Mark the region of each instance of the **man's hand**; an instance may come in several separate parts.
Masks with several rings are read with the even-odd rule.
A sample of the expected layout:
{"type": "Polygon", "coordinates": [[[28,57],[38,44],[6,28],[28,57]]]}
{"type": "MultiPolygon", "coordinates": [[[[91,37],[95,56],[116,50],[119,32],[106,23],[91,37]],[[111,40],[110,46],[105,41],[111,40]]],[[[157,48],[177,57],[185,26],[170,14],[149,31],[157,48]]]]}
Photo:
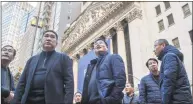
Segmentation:
{"type": "Polygon", "coordinates": [[[3,99],[5,100],[4,101],[8,103],[10,103],[10,102],[14,97],[14,92],[12,91],[10,91],[10,93],[8,97],[3,99]]]}

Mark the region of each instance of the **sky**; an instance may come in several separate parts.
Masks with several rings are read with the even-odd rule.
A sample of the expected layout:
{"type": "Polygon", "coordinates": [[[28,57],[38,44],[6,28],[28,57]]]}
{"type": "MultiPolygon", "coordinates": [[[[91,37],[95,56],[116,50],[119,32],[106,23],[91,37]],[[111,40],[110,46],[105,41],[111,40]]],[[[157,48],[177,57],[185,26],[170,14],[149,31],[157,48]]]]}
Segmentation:
{"type": "MultiPolygon", "coordinates": [[[[27,2],[30,4],[34,7],[36,7],[37,3],[38,2],[27,2]]],[[[2,2],[2,6],[3,5],[7,3],[9,2],[2,2]]]]}

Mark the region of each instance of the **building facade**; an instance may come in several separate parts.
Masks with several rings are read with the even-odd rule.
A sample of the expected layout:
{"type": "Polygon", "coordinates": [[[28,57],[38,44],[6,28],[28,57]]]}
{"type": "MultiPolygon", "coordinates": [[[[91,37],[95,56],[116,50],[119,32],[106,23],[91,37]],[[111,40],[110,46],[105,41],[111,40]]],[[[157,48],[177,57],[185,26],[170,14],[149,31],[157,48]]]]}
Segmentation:
{"type": "MultiPolygon", "coordinates": [[[[191,84],[192,82],[192,2],[128,2],[92,2],[88,4],[86,2],[83,6],[84,10],[80,15],[77,20],[73,22],[70,26],[64,33],[62,40],[62,51],[70,55],[73,60],[73,67],[75,83],[75,91],[80,90],[83,83],[79,83],[81,78],[79,77],[84,77],[84,75],[79,75],[78,73],[85,70],[81,69],[79,64],[81,59],[87,56],[88,53],[93,51],[93,43],[97,38],[101,37],[105,37],[108,42],[109,40],[110,49],[110,53],[113,53],[121,55],[125,64],[125,69],[127,81],[133,84],[133,86],[137,89],[141,78],[149,73],[149,71],[145,65],[146,61],[150,58],[155,57],[153,52],[154,46],[154,41],[160,38],[164,38],[168,40],[170,44],[176,46],[184,55],[184,64],[191,84]],[[84,7],[85,4],[88,7],[84,7]]],[[[86,61],[85,64],[89,64],[86,61]]],[[[87,58],[92,59],[93,57],[87,58]]]]}

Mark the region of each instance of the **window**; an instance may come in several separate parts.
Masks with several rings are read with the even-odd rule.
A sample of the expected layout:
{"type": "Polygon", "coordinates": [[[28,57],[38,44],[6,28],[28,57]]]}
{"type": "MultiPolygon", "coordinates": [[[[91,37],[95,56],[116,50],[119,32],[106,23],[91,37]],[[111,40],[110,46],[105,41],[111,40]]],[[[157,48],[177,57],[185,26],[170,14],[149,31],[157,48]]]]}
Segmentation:
{"type": "Polygon", "coordinates": [[[174,38],[176,39],[172,39],[173,44],[176,48],[180,49],[180,45],[178,37],[174,38]]]}
{"type": "Polygon", "coordinates": [[[72,17],[68,16],[68,20],[72,19],[70,18],[72,17]]]}
{"type": "Polygon", "coordinates": [[[170,4],[169,1],[164,1],[165,9],[168,10],[166,9],[170,8],[170,4]]]}
{"type": "Polygon", "coordinates": [[[173,15],[171,14],[167,16],[169,26],[173,24],[174,24],[174,22],[173,15]]]}
{"type": "Polygon", "coordinates": [[[160,5],[159,5],[155,7],[157,15],[161,14],[161,10],[160,5]]]}
{"type": "Polygon", "coordinates": [[[83,5],[85,5],[87,1],[83,1],[83,5]]]}
{"type": "Polygon", "coordinates": [[[68,2],[68,5],[72,5],[72,3],[70,2],[68,2]]]}
{"type": "Polygon", "coordinates": [[[158,22],[159,31],[161,31],[165,29],[164,26],[163,19],[158,22]]]}
{"type": "Polygon", "coordinates": [[[191,14],[189,7],[189,6],[190,5],[186,4],[183,6],[182,7],[184,15],[184,17],[186,17],[191,14]]]}
{"type": "Polygon", "coordinates": [[[192,43],[192,31],[193,30],[189,31],[189,33],[191,41],[192,43]]]}

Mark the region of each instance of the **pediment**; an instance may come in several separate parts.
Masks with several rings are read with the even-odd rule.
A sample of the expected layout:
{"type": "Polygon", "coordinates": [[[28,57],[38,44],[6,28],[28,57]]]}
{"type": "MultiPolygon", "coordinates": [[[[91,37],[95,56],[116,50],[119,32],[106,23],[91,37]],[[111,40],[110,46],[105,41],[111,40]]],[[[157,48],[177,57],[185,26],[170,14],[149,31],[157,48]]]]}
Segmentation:
{"type": "Polygon", "coordinates": [[[142,15],[142,11],[140,10],[140,6],[138,2],[93,2],[93,3],[89,5],[86,9],[71,25],[65,32],[63,36],[62,45],[62,51],[66,52],[67,53],[71,53],[72,51],[77,52],[86,46],[90,46],[88,45],[91,44],[93,40],[88,40],[89,39],[94,39],[94,37],[104,35],[102,36],[109,37],[110,34],[111,35],[109,32],[110,29],[114,27],[118,27],[117,29],[121,26],[116,26],[117,22],[119,25],[118,21],[122,21],[124,18],[129,23],[137,18],[141,19],[142,15]],[[87,40],[87,43],[83,42],[86,40],[87,40]]]}
{"type": "Polygon", "coordinates": [[[115,2],[117,3],[111,2],[94,2],[90,5],[89,5],[87,9],[80,15],[76,21],[74,21],[70,27],[65,33],[64,37],[63,38],[63,44],[67,45],[67,46],[72,44],[72,42],[78,40],[82,35],[87,33],[93,29],[94,29],[96,25],[101,23],[101,21],[107,17],[113,10],[114,9],[116,9],[116,6],[121,4],[121,2],[115,2]],[[74,41],[69,41],[69,40],[73,40],[74,41]],[[68,40],[67,38],[68,36],[68,40]]]}

